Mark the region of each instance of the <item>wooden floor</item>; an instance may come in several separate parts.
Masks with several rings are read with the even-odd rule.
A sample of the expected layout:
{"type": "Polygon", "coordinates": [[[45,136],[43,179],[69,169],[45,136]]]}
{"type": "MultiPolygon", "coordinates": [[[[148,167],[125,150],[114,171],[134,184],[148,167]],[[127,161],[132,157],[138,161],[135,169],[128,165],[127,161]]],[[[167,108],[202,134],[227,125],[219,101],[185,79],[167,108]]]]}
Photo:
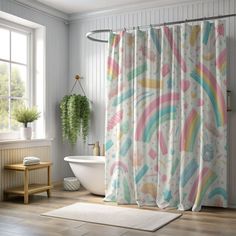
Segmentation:
{"type": "MultiPolygon", "coordinates": [[[[104,204],[102,198],[92,195],[85,191],[73,192],[66,192],[61,190],[61,188],[57,188],[52,191],[52,196],[49,200],[46,195],[36,195],[30,198],[30,204],[24,206],[22,197],[12,198],[5,202],[0,202],[0,236],[57,236],[61,235],[70,236],[79,236],[83,235],[90,236],[152,236],[152,235],[167,236],[173,235],[175,236],[220,235],[225,236],[229,235],[236,236],[236,210],[211,208],[206,208],[197,213],[189,211],[188,212],[184,212],[182,217],[174,221],[153,233],[135,230],[131,230],[119,227],[105,226],[95,224],[76,221],[52,218],[40,216],[40,214],[48,211],[54,209],[78,202],[91,202],[104,204]]],[[[171,212],[177,212],[174,210],[167,210],[171,212]]],[[[151,208],[154,210],[159,210],[156,208],[151,208]]]]}

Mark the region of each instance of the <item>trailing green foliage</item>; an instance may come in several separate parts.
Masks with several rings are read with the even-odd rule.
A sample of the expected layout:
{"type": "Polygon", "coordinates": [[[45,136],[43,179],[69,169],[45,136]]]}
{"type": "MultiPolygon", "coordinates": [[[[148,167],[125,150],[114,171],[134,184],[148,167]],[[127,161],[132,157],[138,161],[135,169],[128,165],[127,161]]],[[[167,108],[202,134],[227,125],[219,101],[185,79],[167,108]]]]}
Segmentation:
{"type": "Polygon", "coordinates": [[[72,95],[68,95],[64,96],[60,104],[61,115],[62,135],[64,140],[68,139],[68,140],[71,144],[75,144],[77,140],[78,136],[82,137],[84,142],[85,142],[88,135],[89,129],[90,110],[89,106],[89,102],[86,96],[83,96],[74,94],[72,95]]]}
{"type": "Polygon", "coordinates": [[[80,124],[82,129],[82,136],[85,143],[85,141],[87,136],[88,136],[89,131],[89,127],[90,111],[89,102],[86,96],[80,96],[79,102],[80,112],[80,120],[82,123],[80,124]]]}
{"type": "Polygon", "coordinates": [[[36,120],[40,117],[40,112],[37,111],[36,107],[28,108],[24,106],[20,106],[22,107],[16,108],[13,112],[13,118],[19,122],[24,124],[24,127],[27,127],[27,124],[32,122],[36,120]]]}
{"type": "Polygon", "coordinates": [[[71,135],[69,133],[70,128],[69,130],[68,114],[67,104],[69,99],[69,96],[65,95],[67,96],[64,96],[60,104],[61,116],[62,133],[62,136],[64,140],[71,135]]]}

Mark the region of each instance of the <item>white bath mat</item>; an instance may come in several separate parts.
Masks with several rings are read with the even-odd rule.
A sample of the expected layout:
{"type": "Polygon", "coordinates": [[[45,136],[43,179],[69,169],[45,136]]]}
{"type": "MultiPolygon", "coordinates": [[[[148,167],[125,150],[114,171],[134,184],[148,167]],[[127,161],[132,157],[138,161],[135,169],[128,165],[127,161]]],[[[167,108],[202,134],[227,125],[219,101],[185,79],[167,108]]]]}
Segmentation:
{"type": "Polygon", "coordinates": [[[135,209],[113,206],[99,204],[81,203],[77,203],[72,205],[50,211],[41,215],[68,219],[108,225],[123,227],[140,230],[149,231],[154,231],[167,224],[177,218],[181,216],[181,214],[178,214],[156,211],[140,209],[135,209]]]}

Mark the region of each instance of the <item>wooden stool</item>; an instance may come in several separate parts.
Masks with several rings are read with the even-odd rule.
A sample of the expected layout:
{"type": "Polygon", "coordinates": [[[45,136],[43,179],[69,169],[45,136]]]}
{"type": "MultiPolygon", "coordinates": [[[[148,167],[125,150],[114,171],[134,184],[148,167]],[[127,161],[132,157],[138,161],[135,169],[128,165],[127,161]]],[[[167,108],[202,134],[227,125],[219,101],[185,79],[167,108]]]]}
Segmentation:
{"type": "Polygon", "coordinates": [[[29,195],[42,192],[47,191],[47,196],[50,198],[52,185],[51,184],[51,167],[52,163],[50,162],[40,162],[40,164],[38,164],[26,166],[22,164],[13,164],[4,166],[4,169],[11,171],[23,171],[24,173],[24,185],[22,186],[11,188],[4,190],[4,196],[6,196],[9,194],[23,195],[24,197],[24,203],[28,205],[29,199],[29,195]],[[47,180],[48,178],[47,184],[29,184],[29,171],[40,169],[42,169],[43,168],[47,168],[47,180]]]}

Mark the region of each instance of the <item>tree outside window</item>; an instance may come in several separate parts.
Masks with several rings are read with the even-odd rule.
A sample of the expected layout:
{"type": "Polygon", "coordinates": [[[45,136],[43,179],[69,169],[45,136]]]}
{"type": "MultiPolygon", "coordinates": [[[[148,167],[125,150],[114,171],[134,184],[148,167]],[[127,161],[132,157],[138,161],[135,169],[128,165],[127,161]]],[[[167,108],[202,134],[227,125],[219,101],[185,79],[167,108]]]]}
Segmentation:
{"type": "Polygon", "coordinates": [[[18,130],[21,125],[16,121],[12,117],[12,113],[15,108],[29,103],[29,99],[30,95],[29,90],[30,86],[29,73],[29,34],[16,31],[10,28],[0,26],[0,133],[4,133],[18,130]]]}

